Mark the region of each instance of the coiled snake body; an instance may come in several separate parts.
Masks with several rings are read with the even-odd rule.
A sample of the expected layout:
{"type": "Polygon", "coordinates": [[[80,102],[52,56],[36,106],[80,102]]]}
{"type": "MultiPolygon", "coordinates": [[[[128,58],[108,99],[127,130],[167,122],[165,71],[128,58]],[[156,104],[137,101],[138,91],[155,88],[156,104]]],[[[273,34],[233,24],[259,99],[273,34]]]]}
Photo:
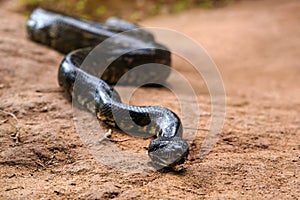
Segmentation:
{"type": "MultiPolygon", "coordinates": [[[[124,73],[137,66],[148,63],[157,63],[166,65],[170,65],[170,52],[163,46],[155,42],[154,37],[150,33],[140,30],[136,31],[133,35],[121,37],[121,39],[111,41],[104,53],[115,59],[104,72],[100,78],[97,74],[97,70],[92,71],[94,66],[89,68],[88,72],[80,69],[80,66],[93,47],[108,38],[113,36],[117,33],[138,28],[137,26],[125,21],[114,18],[108,20],[103,24],[77,19],[41,9],[36,9],[31,15],[27,23],[27,29],[30,39],[49,46],[63,53],[68,53],[62,62],[59,68],[58,77],[59,83],[70,97],[91,112],[96,114],[97,118],[107,124],[113,126],[137,136],[156,136],[157,138],[151,141],[148,150],[148,154],[155,168],[166,168],[173,167],[184,162],[188,154],[189,150],[188,144],[182,138],[182,126],[180,120],[177,115],[168,109],[157,106],[132,106],[123,104],[117,92],[107,84],[115,84],[124,73]],[[84,92],[74,92],[75,79],[83,89],[78,91],[84,92]],[[129,45],[136,45],[140,47],[136,50],[130,51],[126,51],[129,45]],[[123,55],[116,58],[115,55],[119,55],[121,51],[125,51],[123,55]],[[146,44],[147,48],[142,48],[146,44]]],[[[146,72],[138,74],[133,74],[134,77],[128,78],[124,84],[137,84],[149,81],[153,82],[166,80],[170,72],[162,72],[154,70],[152,73],[146,72]]]]}

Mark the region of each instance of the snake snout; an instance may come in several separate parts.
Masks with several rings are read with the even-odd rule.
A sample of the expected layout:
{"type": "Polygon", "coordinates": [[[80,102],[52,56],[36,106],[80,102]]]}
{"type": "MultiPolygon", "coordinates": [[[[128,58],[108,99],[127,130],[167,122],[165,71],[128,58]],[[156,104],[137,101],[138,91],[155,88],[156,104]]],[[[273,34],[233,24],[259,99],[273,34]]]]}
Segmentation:
{"type": "Polygon", "coordinates": [[[38,23],[34,20],[30,19],[27,21],[26,27],[27,25],[27,28],[32,30],[36,28],[37,24],[38,23]]]}
{"type": "Polygon", "coordinates": [[[189,152],[189,147],[186,141],[179,137],[166,138],[164,137],[161,137],[157,138],[151,142],[149,147],[148,154],[151,159],[154,166],[159,169],[173,167],[179,164],[183,164],[186,159],[189,152]]]}

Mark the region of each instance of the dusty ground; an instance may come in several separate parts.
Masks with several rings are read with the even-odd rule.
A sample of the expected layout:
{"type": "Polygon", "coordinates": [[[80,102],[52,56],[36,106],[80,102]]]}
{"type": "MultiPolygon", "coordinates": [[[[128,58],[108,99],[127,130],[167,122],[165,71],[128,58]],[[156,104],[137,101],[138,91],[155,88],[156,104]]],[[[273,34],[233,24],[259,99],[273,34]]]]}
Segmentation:
{"type": "MultiPolygon", "coordinates": [[[[191,145],[192,152],[182,172],[124,173],[109,168],[101,164],[92,156],[75,131],[70,103],[64,98],[56,80],[57,68],[63,56],[54,51],[27,40],[24,26],[26,19],[16,12],[16,6],[10,1],[0,1],[0,17],[1,21],[0,32],[1,77],[0,82],[0,144],[0,199],[66,198],[103,199],[115,198],[120,199],[196,199],[201,198],[224,199],[256,199],[260,198],[293,199],[300,199],[300,89],[300,66],[299,62],[300,48],[300,33],[299,18],[300,2],[296,0],[283,1],[277,0],[265,0],[263,1],[242,1],[227,7],[214,10],[194,10],[174,16],[162,16],[144,21],[142,25],[172,28],[182,32],[195,39],[206,48],[218,66],[223,78],[227,94],[227,115],[223,131],[216,146],[210,154],[203,159],[199,159],[198,153],[209,122],[209,96],[202,84],[199,90],[200,107],[206,112],[201,119],[199,134],[191,145]],[[13,138],[16,132],[16,127],[20,127],[18,141],[13,138]],[[18,118],[18,124],[12,116],[2,111],[12,113],[18,118]]],[[[145,104],[155,103],[155,97],[160,97],[160,103],[176,111],[176,103],[164,89],[145,88],[138,91],[132,103],[145,104]],[[147,99],[142,98],[147,95],[147,99]]],[[[133,149],[144,153],[148,142],[143,140],[138,145],[135,138],[121,143],[124,150],[133,149]]],[[[193,74],[185,71],[184,64],[175,61],[175,67],[192,78],[191,82],[195,85],[198,80],[193,79],[193,74]]],[[[114,137],[128,137],[117,131],[113,132],[114,137]]]]}

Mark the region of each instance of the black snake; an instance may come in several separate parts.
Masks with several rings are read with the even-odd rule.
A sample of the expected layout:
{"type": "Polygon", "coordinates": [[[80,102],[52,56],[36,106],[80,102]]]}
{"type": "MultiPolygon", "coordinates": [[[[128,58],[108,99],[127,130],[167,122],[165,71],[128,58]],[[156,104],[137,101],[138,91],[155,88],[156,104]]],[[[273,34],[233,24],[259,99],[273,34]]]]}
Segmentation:
{"type": "MultiPolygon", "coordinates": [[[[27,29],[30,39],[51,47],[63,53],[68,53],[62,62],[59,68],[58,77],[59,82],[70,98],[77,101],[83,107],[96,114],[97,118],[107,124],[138,136],[156,136],[156,139],[152,140],[148,149],[148,154],[155,168],[168,168],[173,167],[184,162],[189,152],[189,146],[182,138],[182,127],[181,122],[177,115],[168,109],[157,106],[132,106],[123,104],[117,92],[107,84],[115,84],[124,73],[137,66],[148,63],[157,63],[169,66],[171,61],[170,57],[170,53],[167,48],[155,42],[153,35],[146,31],[141,30],[135,31],[133,35],[129,36],[121,36],[118,40],[110,42],[105,49],[105,53],[113,58],[117,55],[124,51],[123,55],[115,59],[104,72],[101,77],[97,76],[97,70],[92,71],[94,66],[89,68],[88,72],[79,68],[86,57],[95,46],[106,39],[112,37],[117,33],[135,29],[139,27],[126,21],[115,18],[111,18],[104,23],[95,22],[74,18],[57,13],[41,9],[36,9],[31,15],[27,23],[27,29]],[[81,92],[74,92],[75,79],[83,88],[81,92]],[[129,46],[136,46],[141,47],[136,50],[127,52],[129,46]],[[147,48],[143,48],[146,44],[147,48]]],[[[140,74],[136,74],[127,80],[125,84],[138,84],[145,81],[158,81],[165,80],[169,74],[168,72],[162,73],[153,71],[152,73],[147,72],[140,74]]]]}

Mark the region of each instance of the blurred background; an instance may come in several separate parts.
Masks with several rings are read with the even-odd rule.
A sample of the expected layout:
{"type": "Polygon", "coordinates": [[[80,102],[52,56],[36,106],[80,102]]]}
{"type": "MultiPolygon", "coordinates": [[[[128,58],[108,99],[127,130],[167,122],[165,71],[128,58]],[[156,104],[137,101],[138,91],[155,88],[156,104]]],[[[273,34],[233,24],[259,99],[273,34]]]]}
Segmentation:
{"type": "Polygon", "coordinates": [[[150,16],[154,16],[159,14],[176,13],[184,11],[189,9],[196,8],[201,8],[208,9],[212,8],[223,7],[238,0],[146,0],[122,0],[124,1],[116,0],[112,0],[108,1],[104,0],[69,0],[65,1],[57,0],[18,0],[22,7],[22,11],[29,15],[34,8],[39,7],[43,8],[57,11],[74,16],[100,21],[105,19],[110,16],[114,16],[126,19],[133,22],[137,22],[150,16]]]}

